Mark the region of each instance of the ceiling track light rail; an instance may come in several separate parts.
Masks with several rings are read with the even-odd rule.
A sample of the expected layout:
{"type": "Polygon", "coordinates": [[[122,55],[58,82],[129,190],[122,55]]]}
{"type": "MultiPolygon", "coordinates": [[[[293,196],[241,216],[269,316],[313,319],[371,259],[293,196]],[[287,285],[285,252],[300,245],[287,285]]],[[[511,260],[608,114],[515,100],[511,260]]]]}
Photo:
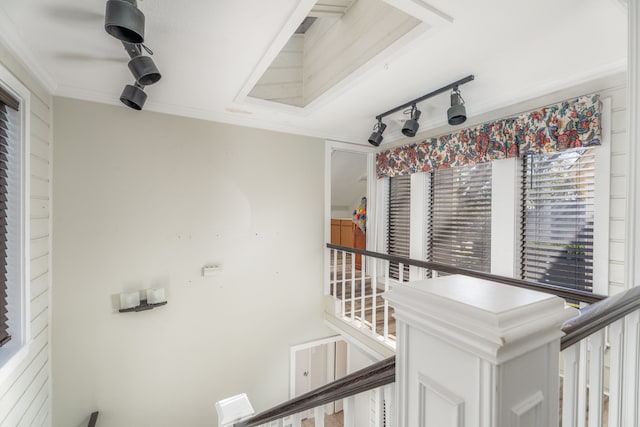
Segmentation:
{"type": "Polygon", "coordinates": [[[402,110],[411,117],[403,125],[402,132],[405,136],[414,137],[419,127],[418,121],[420,117],[421,113],[417,108],[417,104],[451,89],[452,91],[450,99],[451,105],[447,112],[448,122],[451,125],[457,125],[463,123],[467,117],[463,99],[458,87],[475,79],[474,75],[470,75],[413,100],[407,102],[383,113],[376,116],[376,124],[374,125],[373,132],[369,138],[368,142],[375,147],[379,146],[383,139],[382,135],[387,126],[381,121],[384,117],[402,110]]]}

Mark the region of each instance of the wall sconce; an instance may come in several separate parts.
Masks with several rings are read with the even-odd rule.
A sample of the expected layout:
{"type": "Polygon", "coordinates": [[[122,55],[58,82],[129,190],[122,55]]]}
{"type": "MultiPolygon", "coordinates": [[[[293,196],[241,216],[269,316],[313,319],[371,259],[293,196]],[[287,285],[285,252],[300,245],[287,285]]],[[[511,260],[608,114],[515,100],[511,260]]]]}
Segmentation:
{"type": "Polygon", "coordinates": [[[148,310],[167,304],[164,288],[154,289],[150,288],[142,291],[138,291],[120,294],[120,307],[119,312],[136,312],[148,310]],[[145,299],[141,299],[140,296],[140,292],[144,292],[145,299]]]}
{"type": "Polygon", "coordinates": [[[461,96],[458,87],[475,79],[474,74],[447,85],[427,94],[401,105],[381,114],[375,117],[377,121],[374,127],[374,131],[368,140],[370,144],[377,147],[382,141],[382,133],[386,127],[382,122],[382,118],[396,112],[410,107],[408,111],[410,118],[406,120],[403,126],[402,132],[405,136],[414,137],[419,127],[418,121],[421,113],[417,108],[416,104],[441,93],[451,89],[453,90],[451,97],[451,107],[447,110],[449,124],[456,125],[463,123],[466,119],[466,111],[464,105],[464,101],[461,96]]]}

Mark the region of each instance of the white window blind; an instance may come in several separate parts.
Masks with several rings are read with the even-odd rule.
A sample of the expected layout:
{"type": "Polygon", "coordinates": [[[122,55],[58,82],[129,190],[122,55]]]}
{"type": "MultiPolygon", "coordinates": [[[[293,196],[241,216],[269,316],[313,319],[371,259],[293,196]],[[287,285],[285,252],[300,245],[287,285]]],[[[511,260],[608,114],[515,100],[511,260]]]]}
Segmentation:
{"type": "MultiPolygon", "coordinates": [[[[411,178],[408,174],[404,176],[389,177],[388,219],[387,230],[387,249],[389,254],[408,258],[410,254],[410,213],[411,191],[411,178]]],[[[399,280],[399,265],[396,263],[390,263],[390,277],[399,280]]],[[[405,281],[409,280],[409,266],[404,266],[403,279],[405,281]]]]}
{"type": "Polygon", "coordinates": [[[430,249],[427,255],[427,260],[456,267],[488,272],[491,267],[491,205],[492,201],[491,186],[491,162],[474,165],[444,169],[433,172],[431,180],[431,193],[427,210],[430,214],[430,222],[427,229],[430,249]]]}
{"type": "Polygon", "coordinates": [[[588,291],[593,291],[593,257],[595,158],[594,148],[581,148],[554,153],[536,154],[526,155],[523,160],[523,179],[521,240],[521,275],[523,279],[588,291]]]}
{"type": "Polygon", "coordinates": [[[12,173],[12,165],[15,161],[14,147],[16,138],[11,123],[15,122],[19,105],[10,95],[0,88],[0,347],[11,339],[9,328],[9,293],[8,282],[15,274],[8,269],[9,252],[13,246],[13,239],[11,239],[12,226],[14,222],[12,205],[15,204],[15,191],[11,191],[15,186],[15,172],[12,173]]]}

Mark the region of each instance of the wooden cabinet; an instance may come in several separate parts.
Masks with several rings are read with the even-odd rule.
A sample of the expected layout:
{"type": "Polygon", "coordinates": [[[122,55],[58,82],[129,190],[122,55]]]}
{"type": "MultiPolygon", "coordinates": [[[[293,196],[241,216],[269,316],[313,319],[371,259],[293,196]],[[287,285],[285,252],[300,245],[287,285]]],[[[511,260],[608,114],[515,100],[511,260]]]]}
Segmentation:
{"type": "MultiPolygon", "coordinates": [[[[366,249],[366,234],[350,219],[331,219],[331,243],[352,248],[362,249],[366,249]]],[[[361,269],[361,255],[356,255],[356,268],[361,269]]]]}

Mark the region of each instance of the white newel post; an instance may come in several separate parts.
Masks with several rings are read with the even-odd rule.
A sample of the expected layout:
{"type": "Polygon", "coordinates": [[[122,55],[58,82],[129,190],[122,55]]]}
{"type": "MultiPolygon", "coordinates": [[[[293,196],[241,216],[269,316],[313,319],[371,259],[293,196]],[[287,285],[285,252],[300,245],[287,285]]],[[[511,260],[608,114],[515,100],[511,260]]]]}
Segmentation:
{"type": "Polygon", "coordinates": [[[397,405],[396,418],[398,427],[545,427],[558,426],[559,379],[559,351],[562,323],[578,314],[578,310],[565,308],[563,300],[558,297],[478,279],[455,275],[411,283],[407,286],[398,286],[384,295],[394,309],[397,322],[396,381],[397,405]]]}

